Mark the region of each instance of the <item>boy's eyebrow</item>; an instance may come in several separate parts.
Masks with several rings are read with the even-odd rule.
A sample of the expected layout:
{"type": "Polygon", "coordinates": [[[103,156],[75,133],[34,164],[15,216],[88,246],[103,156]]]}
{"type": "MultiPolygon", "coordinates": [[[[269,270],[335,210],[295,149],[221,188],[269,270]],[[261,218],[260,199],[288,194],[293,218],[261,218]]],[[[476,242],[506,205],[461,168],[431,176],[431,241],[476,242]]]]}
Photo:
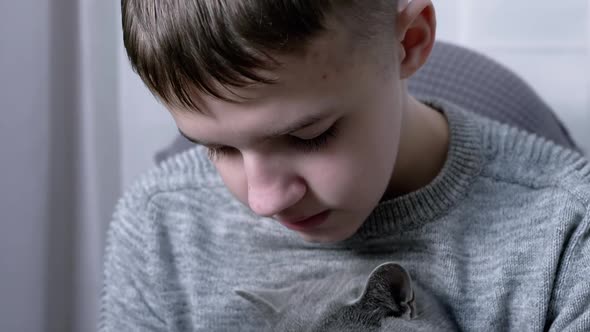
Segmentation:
{"type": "MultiPolygon", "coordinates": [[[[268,140],[282,136],[296,131],[301,130],[325,119],[331,115],[323,114],[312,114],[307,116],[306,116],[294,123],[280,130],[273,131],[265,135],[259,140],[263,141],[268,140]]],[[[178,128],[179,133],[185,138],[189,141],[195,144],[206,146],[215,146],[220,144],[215,144],[210,142],[202,141],[192,138],[182,132],[180,128],[178,128]]]]}

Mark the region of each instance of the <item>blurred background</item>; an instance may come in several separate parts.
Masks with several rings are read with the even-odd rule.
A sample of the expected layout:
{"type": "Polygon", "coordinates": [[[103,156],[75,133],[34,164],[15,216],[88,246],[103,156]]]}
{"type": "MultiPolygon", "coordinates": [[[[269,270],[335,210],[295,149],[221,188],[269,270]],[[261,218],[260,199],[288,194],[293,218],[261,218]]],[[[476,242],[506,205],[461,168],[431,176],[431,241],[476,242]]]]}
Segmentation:
{"type": "MultiPolygon", "coordinates": [[[[104,235],[116,201],[126,187],[140,174],[153,166],[154,153],[168,144],[177,133],[170,116],[153,98],[129,67],[121,42],[119,2],[99,0],[2,0],[0,7],[0,332],[71,331],[94,331],[97,319],[104,235]]],[[[502,0],[486,1],[464,0],[434,0],[438,15],[438,38],[479,50],[506,65],[526,80],[558,114],[580,147],[590,154],[590,3],[586,0],[502,0]]]]}

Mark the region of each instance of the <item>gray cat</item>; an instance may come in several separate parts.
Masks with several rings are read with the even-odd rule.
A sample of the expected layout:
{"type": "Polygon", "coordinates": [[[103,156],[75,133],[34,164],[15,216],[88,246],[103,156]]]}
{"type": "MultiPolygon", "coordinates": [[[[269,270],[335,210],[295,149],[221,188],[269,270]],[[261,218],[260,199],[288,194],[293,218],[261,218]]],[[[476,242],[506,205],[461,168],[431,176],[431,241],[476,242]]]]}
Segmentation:
{"type": "Polygon", "coordinates": [[[396,331],[457,331],[457,328],[443,308],[433,297],[411,280],[409,273],[401,266],[390,261],[376,267],[367,278],[363,276],[351,277],[345,275],[300,282],[289,287],[275,290],[235,290],[236,293],[250,302],[258,308],[268,325],[268,331],[279,332],[296,332],[305,331],[309,332],[396,331]]]}

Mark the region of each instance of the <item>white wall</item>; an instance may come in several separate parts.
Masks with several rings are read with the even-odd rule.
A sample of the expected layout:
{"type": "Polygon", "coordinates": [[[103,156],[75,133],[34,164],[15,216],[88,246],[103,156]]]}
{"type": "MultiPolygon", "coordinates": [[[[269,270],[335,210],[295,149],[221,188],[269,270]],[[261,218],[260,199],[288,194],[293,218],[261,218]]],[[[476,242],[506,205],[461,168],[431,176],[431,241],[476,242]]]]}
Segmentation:
{"type": "MultiPolygon", "coordinates": [[[[72,283],[69,287],[72,304],[69,314],[71,331],[96,331],[99,308],[99,296],[103,280],[102,268],[104,248],[104,236],[116,202],[122,193],[121,174],[121,125],[119,119],[121,113],[118,108],[121,91],[119,82],[118,55],[121,48],[119,34],[121,24],[117,14],[120,10],[120,1],[66,0],[75,3],[75,12],[63,19],[71,19],[76,23],[74,27],[78,44],[77,53],[77,105],[76,110],[77,120],[75,172],[76,180],[75,223],[74,230],[72,283]]],[[[62,0],[53,0],[52,8],[69,6],[62,0]]],[[[54,329],[65,332],[65,329],[54,329]]]]}
{"type": "Polygon", "coordinates": [[[47,106],[50,100],[49,79],[50,58],[36,56],[48,53],[50,21],[47,9],[48,0],[33,4],[22,1],[0,1],[0,78],[12,78],[0,80],[0,148],[1,154],[0,173],[7,174],[0,178],[0,223],[11,232],[0,232],[0,308],[0,331],[42,331],[45,299],[44,288],[45,271],[35,268],[44,264],[44,250],[47,244],[44,233],[46,225],[39,222],[47,213],[49,202],[43,190],[48,182],[49,156],[42,143],[49,139],[49,131],[47,106]],[[31,21],[21,20],[25,15],[33,16],[31,21]],[[16,36],[12,31],[20,31],[16,36]],[[24,200],[28,206],[23,208],[24,200]],[[3,15],[10,11],[12,15],[3,15]]]}
{"type": "Polygon", "coordinates": [[[590,8],[588,0],[502,0],[486,1],[464,0],[435,0],[439,21],[438,39],[451,41],[481,51],[506,65],[526,80],[548,103],[559,115],[580,147],[590,156],[590,8]]]}
{"type": "MultiPolygon", "coordinates": [[[[551,105],[571,131],[576,141],[590,154],[590,111],[588,78],[590,74],[589,36],[590,8],[587,0],[502,0],[486,1],[464,0],[434,0],[438,15],[438,39],[450,41],[476,49],[493,57],[518,73],[551,105]]],[[[120,77],[122,96],[121,105],[123,164],[123,181],[126,186],[137,175],[151,166],[154,152],[168,143],[177,132],[171,120],[161,105],[157,104],[127,64],[124,54],[121,49],[121,68],[120,77]]]]}
{"type": "MultiPolygon", "coordinates": [[[[53,18],[60,16],[51,10],[50,0],[38,0],[33,3],[29,1],[0,1],[0,231],[0,331],[58,331],[67,329],[65,310],[71,309],[69,296],[51,298],[51,296],[66,293],[65,277],[71,270],[71,260],[67,252],[69,241],[55,243],[48,236],[60,231],[67,239],[69,232],[65,226],[67,212],[60,200],[71,198],[71,184],[56,167],[55,158],[70,159],[70,154],[61,134],[55,134],[53,128],[61,125],[63,133],[71,124],[68,120],[58,123],[54,118],[71,111],[71,100],[62,94],[63,88],[72,88],[70,72],[59,72],[64,62],[72,59],[70,52],[63,52],[63,58],[59,58],[51,51],[53,42],[60,44],[54,37],[65,26],[56,24],[53,18]],[[56,185],[62,180],[61,197],[57,195],[56,185]],[[51,313],[57,320],[50,322],[48,317],[51,313]],[[50,300],[54,306],[52,310],[47,305],[50,300]]],[[[63,37],[67,38],[71,35],[66,32],[63,37]]]]}
{"type": "Polygon", "coordinates": [[[117,53],[120,41],[115,37],[120,23],[115,20],[119,5],[111,1],[75,0],[28,0],[24,1],[0,1],[0,295],[0,331],[49,332],[92,331],[96,329],[99,295],[102,278],[103,235],[115,202],[121,192],[120,186],[119,133],[117,103],[117,53]]]}

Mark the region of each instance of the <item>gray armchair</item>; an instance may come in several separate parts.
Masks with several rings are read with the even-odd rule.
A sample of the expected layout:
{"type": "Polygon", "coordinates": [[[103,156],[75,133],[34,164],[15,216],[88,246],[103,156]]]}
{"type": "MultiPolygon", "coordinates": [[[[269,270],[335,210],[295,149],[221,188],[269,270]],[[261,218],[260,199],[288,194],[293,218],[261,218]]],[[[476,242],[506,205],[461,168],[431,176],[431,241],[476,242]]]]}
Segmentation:
{"type": "MultiPolygon", "coordinates": [[[[416,97],[444,99],[464,108],[496,120],[516,126],[551,140],[566,147],[579,151],[566,129],[551,109],[532,89],[529,85],[509,69],[484,55],[459,46],[443,42],[436,42],[428,62],[408,81],[409,92],[416,97]]],[[[174,154],[178,153],[190,148],[193,144],[179,135],[170,145],[156,154],[155,159],[158,163],[174,154]]]]}

